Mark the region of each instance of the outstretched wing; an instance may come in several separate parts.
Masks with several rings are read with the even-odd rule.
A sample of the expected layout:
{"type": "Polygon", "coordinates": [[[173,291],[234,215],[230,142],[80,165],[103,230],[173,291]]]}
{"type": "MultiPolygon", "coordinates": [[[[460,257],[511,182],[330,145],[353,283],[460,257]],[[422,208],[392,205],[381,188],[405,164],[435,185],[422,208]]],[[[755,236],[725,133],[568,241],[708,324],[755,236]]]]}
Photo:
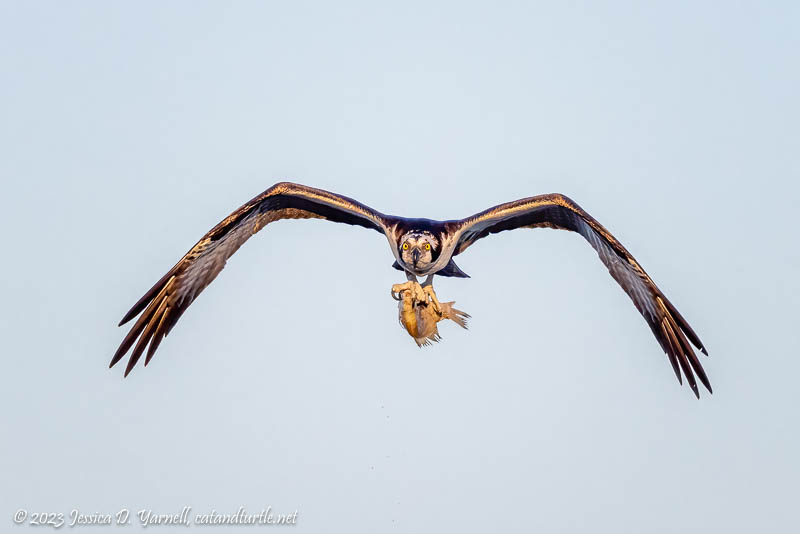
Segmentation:
{"type": "Polygon", "coordinates": [[[455,238],[454,256],[461,253],[478,240],[491,234],[513,229],[546,227],[574,231],[582,235],[596,251],[612,276],[629,296],[650,327],[661,346],[668,356],[678,380],[682,383],[679,366],[697,397],[699,395],[694,372],[710,393],[712,388],[698,358],[688,340],[706,355],[706,350],[698,337],[686,321],[664,295],[630,253],[599,223],[570,199],[560,194],[549,194],[524,199],[496,206],[463,220],[451,222],[451,232],[455,238]]]}
{"type": "Polygon", "coordinates": [[[229,259],[247,239],[271,222],[283,219],[295,219],[316,218],[365,227],[386,234],[388,230],[386,224],[390,218],[350,198],[302,185],[284,182],[275,185],[239,208],[214,227],[184,255],[182,259],[153,286],[125,315],[119,324],[121,326],[141,313],[139,318],[124,339],[111,360],[110,367],[116,364],[136,342],[127,364],[125,376],[131,371],[149,344],[145,365],[150,361],[162,340],[170,331],[180,317],[203,289],[214,280],[229,259]]]}

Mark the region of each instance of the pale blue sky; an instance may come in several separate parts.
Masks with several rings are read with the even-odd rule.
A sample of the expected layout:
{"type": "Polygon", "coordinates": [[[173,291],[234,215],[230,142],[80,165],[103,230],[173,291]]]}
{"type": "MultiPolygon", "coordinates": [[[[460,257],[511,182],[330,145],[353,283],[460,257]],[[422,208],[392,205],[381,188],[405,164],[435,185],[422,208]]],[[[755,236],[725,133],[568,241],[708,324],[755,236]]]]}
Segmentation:
{"type": "Polygon", "coordinates": [[[0,398],[4,438],[0,443],[0,525],[10,528],[13,511],[112,513],[122,508],[177,514],[185,504],[197,511],[297,510],[299,532],[789,532],[798,528],[798,270],[797,232],[800,11],[797,2],[528,3],[0,2],[0,174],[3,178],[0,330],[5,363],[0,398]],[[180,321],[147,368],[139,367],[127,379],[106,364],[126,331],[115,326],[127,309],[207,230],[243,202],[283,178],[339,192],[387,213],[435,218],[459,218],[504,201],[547,192],[565,192],[617,235],[699,333],[711,355],[702,359],[716,392],[698,400],[676,381],[666,357],[631,303],[580,236],[547,230],[510,232],[479,242],[458,263],[472,279],[437,281],[438,293],[473,315],[470,332],[445,323],[442,343],[421,351],[399,327],[388,287],[401,280],[384,238],[362,229],[316,221],[277,222],[247,243],[180,321]]]}

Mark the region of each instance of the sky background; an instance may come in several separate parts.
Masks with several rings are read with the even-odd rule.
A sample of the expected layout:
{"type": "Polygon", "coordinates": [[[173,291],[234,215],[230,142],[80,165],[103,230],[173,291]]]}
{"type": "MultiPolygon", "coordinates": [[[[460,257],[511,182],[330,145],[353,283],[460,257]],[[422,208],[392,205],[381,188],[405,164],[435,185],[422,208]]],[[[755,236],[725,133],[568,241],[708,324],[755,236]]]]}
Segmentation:
{"type": "Polygon", "coordinates": [[[13,511],[113,513],[122,508],[177,514],[186,504],[195,512],[298,511],[297,532],[593,532],[600,533],[789,532],[798,530],[798,320],[800,259],[796,222],[800,172],[800,5],[796,2],[528,3],[402,2],[0,2],[0,220],[3,230],[0,324],[4,365],[0,390],[0,526],[11,529],[13,511]],[[702,360],[716,392],[696,400],[687,386],[680,387],[649,328],[582,237],[549,230],[507,232],[478,243],[458,261],[472,279],[438,279],[437,294],[473,315],[469,332],[443,323],[441,344],[420,350],[399,326],[389,286],[402,280],[384,238],[362,229],[319,221],[276,222],[247,243],[183,317],[146,369],[140,365],[123,381],[124,366],[106,368],[126,330],[115,326],[129,307],[213,225],[250,198],[284,178],[351,196],[385,213],[443,219],[464,217],[498,203],[542,193],[564,192],[597,218],[631,251],[699,334],[711,356],[702,360]]]}

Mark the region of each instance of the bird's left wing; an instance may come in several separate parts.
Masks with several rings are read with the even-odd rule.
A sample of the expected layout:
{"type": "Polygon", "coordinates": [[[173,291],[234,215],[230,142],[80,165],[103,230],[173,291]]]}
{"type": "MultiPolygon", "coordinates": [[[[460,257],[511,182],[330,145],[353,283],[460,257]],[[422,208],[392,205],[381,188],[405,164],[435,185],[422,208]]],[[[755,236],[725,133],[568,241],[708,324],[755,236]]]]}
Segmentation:
{"type": "Polygon", "coordinates": [[[119,326],[142,314],[124,339],[111,360],[110,366],[115,365],[136,342],[127,365],[125,376],[131,371],[149,344],[145,365],[149,362],[163,338],[167,335],[180,317],[203,289],[210,284],[223,268],[226,262],[247,239],[271,222],[283,219],[297,219],[316,218],[365,227],[389,235],[387,225],[390,218],[350,198],[298,184],[283,182],[275,185],[242,206],[219,223],[197,242],[170,271],[165,274],[123,317],[119,326]]]}
{"type": "Polygon", "coordinates": [[[449,232],[455,241],[453,256],[461,253],[478,240],[491,234],[511,229],[549,227],[577,232],[585,238],[596,251],[612,276],[629,296],[650,327],[668,357],[680,383],[681,379],[680,367],[696,396],[700,397],[694,373],[711,393],[711,386],[698,358],[687,338],[706,355],[707,352],[699,338],[686,321],[659,289],[631,254],[602,225],[570,199],[560,193],[531,197],[499,205],[462,220],[448,222],[449,232]]]}

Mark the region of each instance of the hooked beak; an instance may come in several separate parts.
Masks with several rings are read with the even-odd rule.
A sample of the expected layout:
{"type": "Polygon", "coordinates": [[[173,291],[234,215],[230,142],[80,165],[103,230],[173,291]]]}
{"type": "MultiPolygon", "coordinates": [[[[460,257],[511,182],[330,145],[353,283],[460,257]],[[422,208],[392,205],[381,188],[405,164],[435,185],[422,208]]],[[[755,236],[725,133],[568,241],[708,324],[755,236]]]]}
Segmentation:
{"type": "Polygon", "coordinates": [[[414,265],[416,265],[419,259],[420,255],[420,250],[418,249],[414,249],[412,252],[412,258],[414,265]]]}

